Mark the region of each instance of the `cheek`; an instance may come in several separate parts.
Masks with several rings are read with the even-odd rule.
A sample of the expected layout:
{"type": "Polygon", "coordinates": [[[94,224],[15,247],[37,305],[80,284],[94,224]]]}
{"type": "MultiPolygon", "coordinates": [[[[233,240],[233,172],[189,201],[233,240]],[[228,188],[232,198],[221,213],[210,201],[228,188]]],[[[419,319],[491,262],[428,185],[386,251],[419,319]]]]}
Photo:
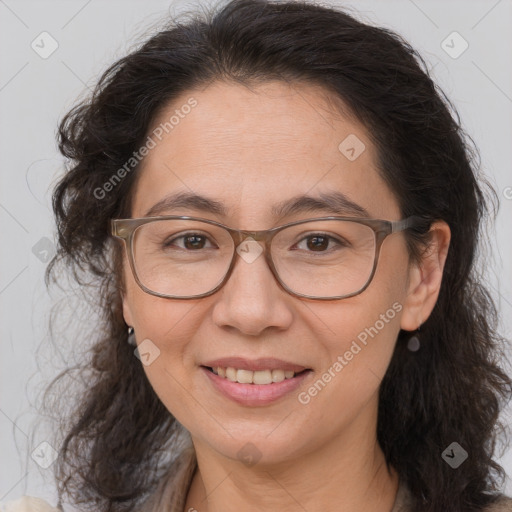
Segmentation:
{"type": "Polygon", "coordinates": [[[178,361],[177,356],[181,356],[180,360],[187,355],[190,344],[199,326],[199,317],[197,313],[200,305],[191,301],[173,301],[149,295],[142,291],[132,294],[130,302],[133,314],[137,340],[149,339],[155,344],[163,355],[168,356],[164,359],[173,365],[178,361]]]}
{"type": "Polygon", "coordinates": [[[330,340],[328,350],[329,355],[328,372],[332,373],[343,374],[345,385],[350,382],[354,385],[367,387],[369,381],[371,386],[376,386],[385,373],[393,352],[397,336],[400,329],[400,317],[403,305],[394,293],[386,296],[382,295],[375,297],[369,297],[362,303],[347,308],[338,315],[339,320],[335,328],[336,332],[341,334],[330,340]]]}
{"type": "Polygon", "coordinates": [[[129,266],[124,266],[124,275],[126,286],[126,295],[123,302],[124,310],[129,312],[138,342],[148,339],[155,343],[162,352],[178,351],[190,337],[190,333],[194,331],[193,315],[188,314],[199,306],[198,301],[174,300],[162,298],[149,294],[142,290],[136,282],[129,266]]]}
{"type": "Polygon", "coordinates": [[[402,249],[400,240],[393,240],[394,244],[390,244],[382,251],[377,272],[370,286],[360,297],[363,302],[359,304],[360,315],[353,313],[357,321],[357,332],[352,330],[352,338],[361,348],[362,360],[368,364],[369,370],[374,372],[379,378],[383,377],[392,355],[398,334],[400,330],[400,321],[407,293],[408,258],[406,252],[402,249]]]}
{"type": "Polygon", "coordinates": [[[206,314],[207,301],[197,300],[169,300],[151,295],[143,291],[137,284],[129,267],[125,267],[126,293],[123,306],[129,311],[136,336],[141,363],[151,386],[165,407],[180,421],[185,423],[192,411],[199,407],[194,413],[199,416],[204,413],[195,400],[191,400],[191,395],[196,395],[192,371],[196,363],[197,348],[193,340],[197,339],[197,331],[206,314]]]}
{"type": "Polygon", "coordinates": [[[200,415],[202,409],[196,410],[196,402],[190,398],[198,393],[194,389],[193,373],[196,351],[193,341],[196,337],[200,316],[198,312],[200,305],[189,301],[170,301],[145,294],[142,290],[131,295],[132,304],[135,309],[135,327],[141,363],[151,386],[167,410],[182,423],[186,424],[191,414],[200,415]]]}
{"type": "Polygon", "coordinates": [[[316,373],[316,377],[309,387],[304,390],[298,398],[300,403],[305,407],[304,412],[312,428],[320,417],[327,437],[334,434],[353,422],[355,418],[366,418],[363,423],[372,422],[376,414],[379,388],[392,356],[396,338],[399,331],[399,321],[401,306],[400,301],[389,302],[381,297],[372,297],[372,299],[345,309],[337,314],[338,322],[334,327],[341,335],[330,339],[328,346],[323,345],[327,353],[326,364],[316,373]]]}
{"type": "Polygon", "coordinates": [[[165,388],[175,388],[171,376],[179,376],[179,381],[186,379],[187,371],[194,363],[192,345],[191,340],[195,339],[195,335],[200,323],[200,317],[198,313],[202,305],[196,301],[188,301],[170,300],[154,296],[144,292],[137,284],[132,275],[126,275],[126,295],[124,299],[124,306],[129,310],[135,332],[144,369],[156,392],[160,395],[159,382],[165,388]]]}
{"type": "Polygon", "coordinates": [[[378,270],[369,287],[361,294],[345,301],[327,306],[318,306],[315,314],[329,325],[330,335],[323,337],[323,347],[327,356],[325,365],[319,372],[318,378],[320,382],[308,391],[308,395],[322,394],[327,401],[326,411],[331,410],[333,415],[355,414],[378,390],[381,381],[385,374],[393,353],[397,337],[400,331],[400,320],[406,295],[407,271],[407,257],[400,251],[393,251],[390,243],[387,251],[381,255],[378,270]],[[324,395],[324,387],[332,390],[324,395]]]}

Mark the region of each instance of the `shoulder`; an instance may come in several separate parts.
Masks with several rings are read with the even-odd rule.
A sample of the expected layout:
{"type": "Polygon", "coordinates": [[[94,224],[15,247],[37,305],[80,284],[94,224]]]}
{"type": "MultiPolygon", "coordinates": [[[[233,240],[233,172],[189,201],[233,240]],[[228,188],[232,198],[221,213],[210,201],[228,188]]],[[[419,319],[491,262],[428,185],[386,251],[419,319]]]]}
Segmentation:
{"type": "Polygon", "coordinates": [[[0,512],[60,512],[59,509],[52,507],[49,503],[42,499],[36,497],[28,496],[23,496],[17,500],[6,502],[0,502],[0,512]]]}
{"type": "MultiPolygon", "coordinates": [[[[392,512],[410,512],[413,510],[412,497],[409,489],[405,483],[401,479],[392,512]]],[[[482,512],[512,512],[512,498],[503,494],[499,494],[493,499],[495,500],[482,509],[482,512]]]]}
{"type": "Polygon", "coordinates": [[[484,510],[486,512],[512,512],[512,498],[504,495],[500,495],[493,503],[487,506],[484,510]]]}

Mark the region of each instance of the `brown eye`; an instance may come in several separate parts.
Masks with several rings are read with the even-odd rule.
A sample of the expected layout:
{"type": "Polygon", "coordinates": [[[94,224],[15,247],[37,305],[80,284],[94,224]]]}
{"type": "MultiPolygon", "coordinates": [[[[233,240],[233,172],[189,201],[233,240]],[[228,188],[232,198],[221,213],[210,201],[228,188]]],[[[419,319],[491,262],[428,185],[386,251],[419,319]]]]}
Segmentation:
{"type": "Polygon", "coordinates": [[[163,244],[165,248],[169,248],[174,246],[188,250],[192,251],[197,250],[214,247],[209,241],[207,236],[196,233],[192,233],[180,236],[167,241],[163,244]],[[183,241],[179,243],[176,241],[183,241]],[[209,246],[206,244],[210,244],[209,246]]]}
{"type": "Polygon", "coordinates": [[[305,250],[308,252],[326,252],[331,249],[337,246],[339,248],[348,246],[347,244],[333,237],[326,234],[316,233],[303,238],[300,242],[296,244],[296,248],[305,250]],[[306,240],[305,247],[301,247],[301,244],[306,240]]]}
{"type": "Polygon", "coordinates": [[[324,250],[328,248],[329,243],[329,239],[328,237],[320,236],[316,236],[312,237],[308,237],[307,248],[313,250],[313,251],[320,250],[324,250]]]}

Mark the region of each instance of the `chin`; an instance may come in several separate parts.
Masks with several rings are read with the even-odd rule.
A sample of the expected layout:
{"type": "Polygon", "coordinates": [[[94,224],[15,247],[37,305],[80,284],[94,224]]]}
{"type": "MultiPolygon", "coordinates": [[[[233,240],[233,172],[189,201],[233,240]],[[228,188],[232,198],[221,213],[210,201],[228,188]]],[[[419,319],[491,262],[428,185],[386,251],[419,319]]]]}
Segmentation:
{"type": "Polygon", "coordinates": [[[303,436],[300,432],[296,432],[296,436],[285,430],[278,436],[275,432],[269,435],[266,433],[272,431],[272,429],[261,430],[257,428],[252,429],[244,429],[244,432],[231,437],[223,430],[224,434],[221,438],[203,437],[203,441],[209,445],[210,449],[214,450],[221,456],[237,461],[241,462],[248,467],[252,467],[258,465],[258,467],[276,465],[300,457],[300,455],[297,450],[304,444],[311,445],[311,439],[309,442],[305,441],[303,436]]]}

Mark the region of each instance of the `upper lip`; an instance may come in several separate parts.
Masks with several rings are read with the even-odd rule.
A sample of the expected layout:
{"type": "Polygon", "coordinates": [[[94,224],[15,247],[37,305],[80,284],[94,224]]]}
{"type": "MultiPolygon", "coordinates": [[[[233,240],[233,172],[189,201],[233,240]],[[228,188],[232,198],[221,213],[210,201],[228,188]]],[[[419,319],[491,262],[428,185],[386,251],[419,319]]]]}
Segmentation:
{"type": "Polygon", "coordinates": [[[273,358],[269,358],[247,359],[240,357],[228,357],[207,361],[201,365],[214,368],[219,367],[226,368],[231,367],[237,369],[241,369],[253,371],[268,370],[280,369],[286,371],[293,371],[297,373],[307,369],[306,367],[279,359],[273,358]]]}

